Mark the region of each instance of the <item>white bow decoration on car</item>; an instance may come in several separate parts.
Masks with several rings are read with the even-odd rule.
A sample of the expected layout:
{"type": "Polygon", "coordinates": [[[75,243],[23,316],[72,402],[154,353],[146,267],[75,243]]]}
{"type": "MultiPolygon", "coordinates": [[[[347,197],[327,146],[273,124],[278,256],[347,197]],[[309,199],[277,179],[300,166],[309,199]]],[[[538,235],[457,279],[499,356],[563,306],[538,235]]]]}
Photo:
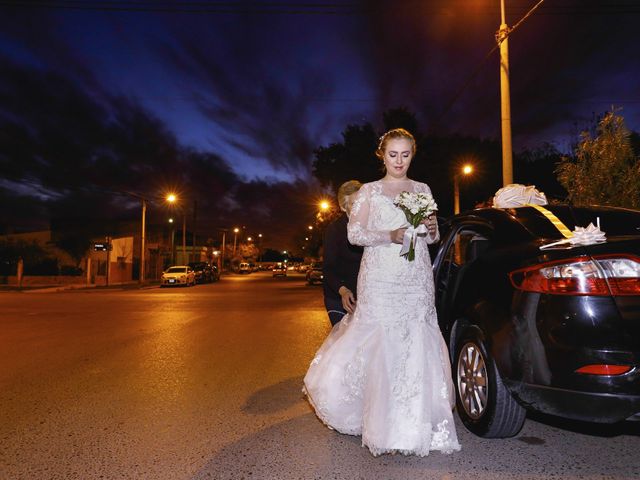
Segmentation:
{"type": "Polygon", "coordinates": [[[606,241],[606,237],[605,232],[601,231],[599,227],[593,225],[591,222],[587,227],[576,227],[573,233],[573,237],[570,238],[569,241],[572,245],[589,245],[597,243],[601,243],[606,241]]]}
{"type": "Polygon", "coordinates": [[[544,193],[536,189],[533,185],[527,186],[519,184],[510,184],[497,191],[493,199],[493,206],[496,208],[514,208],[523,207],[531,204],[540,205],[547,205],[548,202],[544,193]]]}
{"type": "Polygon", "coordinates": [[[606,234],[597,226],[593,225],[593,223],[589,223],[588,227],[575,227],[570,238],[568,238],[555,242],[541,246],[540,249],[542,250],[556,246],[571,244],[571,246],[583,246],[606,242],[606,234]]]}

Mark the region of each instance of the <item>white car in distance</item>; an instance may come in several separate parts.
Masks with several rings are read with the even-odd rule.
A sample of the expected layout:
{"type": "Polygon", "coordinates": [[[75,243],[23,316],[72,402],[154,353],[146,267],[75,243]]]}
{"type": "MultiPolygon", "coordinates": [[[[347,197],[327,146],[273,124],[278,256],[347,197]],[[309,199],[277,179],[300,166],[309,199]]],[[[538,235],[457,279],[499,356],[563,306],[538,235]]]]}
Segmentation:
{"type": "Polygon", "coordinates": [[[161,287],[170,286],[188,286],[195,285],[195,272],[190,266],[171,266],[161,275],[161,287]]]}

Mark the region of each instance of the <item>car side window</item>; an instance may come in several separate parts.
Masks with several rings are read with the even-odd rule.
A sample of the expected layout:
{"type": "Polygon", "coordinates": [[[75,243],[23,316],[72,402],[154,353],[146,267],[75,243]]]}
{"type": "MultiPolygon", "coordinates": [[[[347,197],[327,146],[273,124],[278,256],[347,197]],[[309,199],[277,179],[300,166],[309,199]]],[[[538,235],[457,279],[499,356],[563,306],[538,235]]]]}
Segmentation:
{"type": "Polygon", "coordinates": [[[443,256],[437,276],[436,290],[438,313],[445,318],[449,312],[456,297],[457,291],[467,266],[476,259],[489,247],[490,240],[479,232],[463,227],[454,233],[443,256]]]}
{"type": "Polygon", "coordinates": [[[451,263],[459,267],[460,267],[476,259],[489,245],[489,240],[476,232],[467,230],[462,230],[457,233],[452,244],[450,245],[447,257],[451,263]]]}

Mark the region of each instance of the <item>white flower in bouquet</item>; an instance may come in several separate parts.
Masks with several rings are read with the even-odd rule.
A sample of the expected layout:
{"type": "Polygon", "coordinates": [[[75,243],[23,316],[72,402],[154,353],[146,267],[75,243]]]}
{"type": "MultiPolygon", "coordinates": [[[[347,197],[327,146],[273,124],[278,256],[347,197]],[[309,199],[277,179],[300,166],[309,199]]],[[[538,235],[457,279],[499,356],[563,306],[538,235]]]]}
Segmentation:
{"type": "Polygon", "coordinates": [[[419,233],[426,233],[426,227],[421,222],[429,216],[433,214],[438,208],[435,201],[430,193],[416,193],[404,191],[395,196],[394,204],[403,210],[410,226],[405,233],[403,245],[400,254],[412,262],[415,257],[415,236],[419,233]]]}

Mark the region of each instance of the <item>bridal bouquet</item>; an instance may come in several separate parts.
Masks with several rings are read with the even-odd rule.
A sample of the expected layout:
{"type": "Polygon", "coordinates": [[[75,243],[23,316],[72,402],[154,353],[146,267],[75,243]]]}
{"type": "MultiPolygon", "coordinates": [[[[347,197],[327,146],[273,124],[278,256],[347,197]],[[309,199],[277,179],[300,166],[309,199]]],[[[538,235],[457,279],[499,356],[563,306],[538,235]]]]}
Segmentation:
{"type": "Polygon", "coordinates": [[[404,191],[395,196],[394,204],[401,209],[402,209],[410,225],[405,232],[401,251],[400,255],[412,262],[415,258],[415,239],[418,234],[426,233],[427,229],[425,225],[421,223],[424,219],[433,214],[438,208],[431,194],[425,193],[415,193],[404,191]]]}

